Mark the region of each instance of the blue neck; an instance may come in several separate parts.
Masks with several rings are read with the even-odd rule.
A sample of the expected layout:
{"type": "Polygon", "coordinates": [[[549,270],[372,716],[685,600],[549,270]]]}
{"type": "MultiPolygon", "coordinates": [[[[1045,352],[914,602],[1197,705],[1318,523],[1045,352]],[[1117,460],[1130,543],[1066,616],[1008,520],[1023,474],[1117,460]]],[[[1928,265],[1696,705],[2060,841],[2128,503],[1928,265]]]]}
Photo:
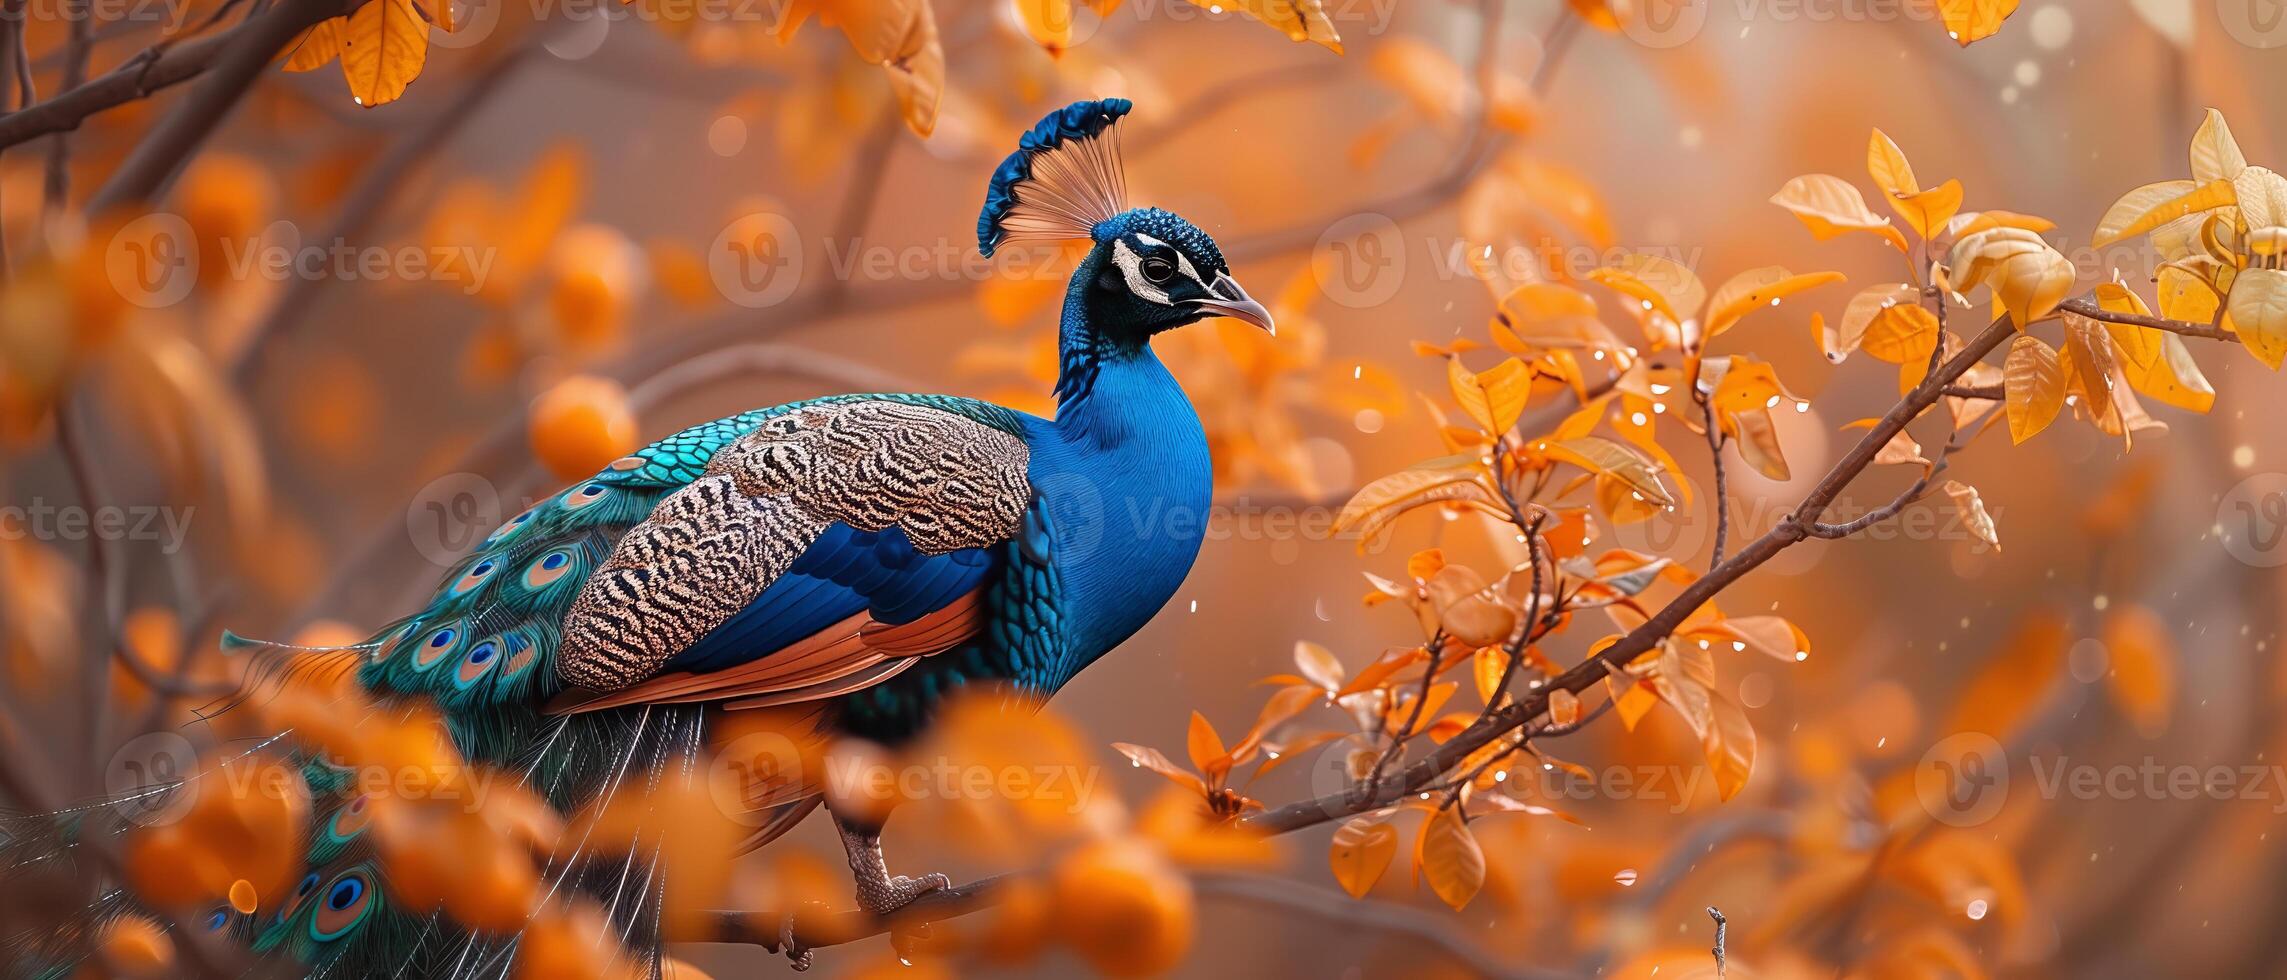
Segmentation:
{"type": "Polygon", "coordinates": [[[1130,349],[1101,341],[1088,322],[1085,293],[1093,272],[1084,268],[1065,304],[1058,412],[1034,447],[1032,475],[1067,539],[1059,558],[1071,628],[1063,660],[1044,681],[1050,691],[1139,629],[1179,589],[1199,550],[1212,500],[1212,469],[1203,427],[1180,385],[1147,345],[1130,349]]]}

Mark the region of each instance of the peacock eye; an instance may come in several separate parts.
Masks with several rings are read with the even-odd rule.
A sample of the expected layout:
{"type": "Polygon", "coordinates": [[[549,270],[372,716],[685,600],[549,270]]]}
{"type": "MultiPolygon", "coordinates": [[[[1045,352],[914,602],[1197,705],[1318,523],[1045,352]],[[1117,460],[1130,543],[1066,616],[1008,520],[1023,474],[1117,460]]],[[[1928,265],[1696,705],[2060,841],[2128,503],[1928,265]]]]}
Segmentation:
{"type": "Polygon", "coordinates": [[[1164,258],[1153,256],[1144,259],[1141,268],[1146,279],[1156,284],[1166,282],[1172,278],[1175,272],[1175,267],[1173,263],[1164,258]]]}

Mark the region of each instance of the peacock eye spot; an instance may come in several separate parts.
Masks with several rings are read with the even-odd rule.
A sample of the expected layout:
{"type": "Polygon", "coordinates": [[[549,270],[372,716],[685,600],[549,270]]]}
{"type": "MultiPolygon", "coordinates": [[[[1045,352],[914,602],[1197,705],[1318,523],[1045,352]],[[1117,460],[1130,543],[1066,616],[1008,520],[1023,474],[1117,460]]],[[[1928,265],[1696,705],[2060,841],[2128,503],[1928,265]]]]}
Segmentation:
{"type": "Polygon", "coordinates": [[[455,633],[450,629],[443,629],[433,636],[429,645],[433,648],[439,648],[449,645],[453,640],[455,633]]]}
{"type": "Polygon", "coordinates": [[[297,897],[307,895],[316,885],[318,881],[318,875],[314,872],[309,874],[299,883],[296,893],[297,897]]]}
{"type": "Polygon", "coordinates": [[[361,897],[364,887],[363,882],[356,878],[346,878],[336,883],[330,891],[326,899],[327,907],[332,910],[339,911],[349,908],[361,897]]]}
{"type": "Polygon", "coordinates": [[[1146,279],[1156,284],[1168,282],[1174,275],[1176,270],[1175,265],[1167,259],[1157,256],[1151,256],[1144,259],[1141,268],[1146,279]]]}
{"type": "Polygon", "coordinates": [[[543,559],[542,565],[544,569],[552,571],[561,567],[568,561],[568,557],[561,553],[551,553],[543,559]]]}
{"type": "Polygon", "coordinates": [[[481,664],[491,659],[495,651],[492,643],[488,642],[481,645],[469,654],[469,663],[474,664],[481,664]]]}
{"type": "Polygon", "coordinates": [[[581,489],[581,495],[587,497],[594,497],[603,493],[604,489],[601,485],[591,484],[581,489]]]}

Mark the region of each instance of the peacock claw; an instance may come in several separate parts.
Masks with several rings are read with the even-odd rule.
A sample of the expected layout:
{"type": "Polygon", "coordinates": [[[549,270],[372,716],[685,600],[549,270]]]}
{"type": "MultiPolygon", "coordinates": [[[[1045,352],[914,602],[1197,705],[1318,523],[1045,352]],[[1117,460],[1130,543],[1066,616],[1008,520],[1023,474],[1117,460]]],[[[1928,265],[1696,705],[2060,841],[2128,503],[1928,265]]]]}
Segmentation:
{"type": "Polygon", "coordinates": [[[778,945],[768,951],[775,953],[782,953],[787,956],[793,970],[797,972],[806,972],[813,963],[813,950],[802,945],[796,935],[797,912],[789,912],[782,921],[778,945]]]}
{"type": "Polygon", "coordinates": [[[860,882],[857,896],[860,907],[867,912],[876,915],[886,915],[901,909],[925,894],[951,888],[951,879],[943,873],[931,873],[919,877],[889,876],[876,880],[860,882]]]}

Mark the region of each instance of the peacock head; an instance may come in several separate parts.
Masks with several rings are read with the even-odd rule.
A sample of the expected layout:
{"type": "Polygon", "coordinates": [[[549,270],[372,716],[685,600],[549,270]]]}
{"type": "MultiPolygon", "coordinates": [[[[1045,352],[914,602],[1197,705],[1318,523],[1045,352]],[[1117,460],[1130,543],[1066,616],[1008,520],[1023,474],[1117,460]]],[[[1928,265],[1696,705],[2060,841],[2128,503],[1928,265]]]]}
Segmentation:
{"type": "Polygon", "coordinates": [[[1097,338],[1121,346],[1141,346],[1157,333],[1214,316],[1230,317],[1276,332],[1269,311],[1238,284],[1214,239],[1188,221],[1161,208],[1127,208],[1116,123],[1133,108],[1127,99],[1081,101],[1049,114],[1021,138],[1019,147],[995,171],[979,223],[979,248],[988,257],[1004,242],[1089,239],[1094,245],[1074,276],[1073,289],[1097,338]]]}

